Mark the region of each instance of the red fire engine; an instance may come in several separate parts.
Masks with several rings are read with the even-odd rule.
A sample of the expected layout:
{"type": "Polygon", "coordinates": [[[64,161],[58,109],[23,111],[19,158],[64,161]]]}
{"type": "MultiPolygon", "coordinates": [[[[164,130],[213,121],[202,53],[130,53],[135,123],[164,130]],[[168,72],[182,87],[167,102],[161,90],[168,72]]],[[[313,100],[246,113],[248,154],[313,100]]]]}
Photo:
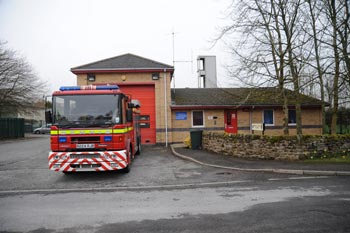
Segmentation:
{"type": "Polygon", "coordinates": [[[102,85],[100,86],[73,86],[61,87],[59,91],[54,92],[52,98],[52,111],[47,112],[46,116],[47,122],[52,122],[51,131],[51,151],[48,158],[50,170],[65,172],[122,170],[125,172],[130,172],[130,166],[135,154],[141,153],[141,138],[136,115],[137,110],[140,106],[139,102],[122,93],[117,85],[102,85]]]}

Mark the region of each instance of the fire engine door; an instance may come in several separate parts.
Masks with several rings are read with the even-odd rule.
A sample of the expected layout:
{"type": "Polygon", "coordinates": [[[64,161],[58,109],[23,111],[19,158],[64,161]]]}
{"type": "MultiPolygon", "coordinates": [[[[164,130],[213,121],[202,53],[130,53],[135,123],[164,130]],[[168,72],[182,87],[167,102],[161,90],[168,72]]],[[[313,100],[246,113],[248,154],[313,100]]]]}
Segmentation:
{"type": "Polygon", "coordinates": [[[237,134],[238,129],[237,128],[237,111],[235,110],[226,110],[225,113],[225,131],[226,133],[237,134]]]}

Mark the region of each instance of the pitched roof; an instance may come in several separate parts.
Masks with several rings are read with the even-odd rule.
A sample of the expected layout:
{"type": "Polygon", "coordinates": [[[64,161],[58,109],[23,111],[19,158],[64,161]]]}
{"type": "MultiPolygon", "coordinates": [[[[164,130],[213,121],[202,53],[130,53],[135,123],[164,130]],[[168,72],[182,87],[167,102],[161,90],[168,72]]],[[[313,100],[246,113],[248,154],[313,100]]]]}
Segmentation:
{"type": "MultiPolygon", "coordinates": [[[[280,89],[276,88],[267,88],[190,88],[172,89],[172,108],[189,106],[196,107],[202,106],[206,107],[211,106],[221,107],[228,106],[283,106],[283,100],[280,89]]],[[[319,100],[310,96],[302,95],[301,98],[302,102],[302,106],[320,106],[322,102],[319,100]]],[[[287,89],[285,89],[288,99],[288,105],[294,105],[296,104],[294,93],[287,89]]]]}
{"type": "Polygon", "coordinates": [[[172,71],[174,70],[174,67],[169,65],[139,56],[132,54],[128,53],[126,54],[109,58],[102,60],[83,65],[77,67],[71,68],[71,72],[76,73],[98,72],[107,71],[111,72],[126,71],[149,70],[161,70],[166,69],[172,71]]]}

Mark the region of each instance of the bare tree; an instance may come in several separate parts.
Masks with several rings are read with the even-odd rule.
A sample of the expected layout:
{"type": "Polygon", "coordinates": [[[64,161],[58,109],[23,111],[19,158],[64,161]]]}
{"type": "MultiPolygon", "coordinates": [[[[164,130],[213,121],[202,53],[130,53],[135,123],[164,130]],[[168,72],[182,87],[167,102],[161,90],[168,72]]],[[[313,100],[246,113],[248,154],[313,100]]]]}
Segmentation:
{"type": "Polygon", "coordinates": [[[216,41],[232,33],[239,34],[241,38],[237,44],[233,44],[230,48],[235,57],[239,58],[240,66],[230,70],[230,75],[246,85],[255,87],[264,86],[277,86],[280,91],[280,98],[284,99],[283,109],[284,113],[283,126],[283,131],[285,135],[289,134],[288,123],[288,100],[285,91],[287,79],[285,75],[285,62],[286,47],[282,40],[284,40],[280,25],[277,19],[276,10],[269,0],[264,1],[258,0],[250,1],[233,1],[231,17],[234,23],[222,29],[216,41]],[[235,10],[239,9],[238,14],[235,10]]]}
{"type": "Polygon", "coordinates": [[[349,73],[350,65],[349,51],[350,47],[349,34],[350,30],[349,23],[349,1],[337,0],[247,0],[232,0],[230,16],[232,20],[230,25],[221,29],[217,40],[230,38],[234,38],[234,43],[228,42],[233,55],[239,60],[239,65],[230,70],[230,74],[244,84],[254,86],[277,86],[281,91],[281,95],[284,99],[284,133],[288,135],[288,100],[283,92],[284,88],[292,89],[294,93],[296,114],[296,125],[298,138],[302,139],[301,104],[301,94],[308,93],[322,99],[323,130],[325,127],[325,100],[327,96],[332,102],[332,106],[334,118],[331,132],[335,132],[337,112],[340,98],[350,99],[349,91],[350,87],[350,77],[349,73]]]}
{"type": "Polygon", "coordinates": [[[265,86],[263,85],[277,86],[281,91],[281,96],[284,100],[284,118],[283,122],[284,128],[284,134],[288,134],[288,100],[284,89],[288,87],[294,90],[294,92],[297,126],[297,133],[300,139],[302,135],[301,108],[301,85],[303,85],[301,79],[304,75],[305,67],[305,62],[310,54],[303,49],[309,44],[309,40],[304,34],[302,29],[303,25],[303,19],[299,12],[302,4],[300,0],[289,1],[281,0],[246,0],[244,1],[237,1],[231,6],[237,6],[238,13],[231,25],[223,29],[218,38],[219,39],[228,34],[233,32],[242,34],[239,46],[232,47],[233,54],[240,58],[240,66],[232,72],[233,76],[246,83],[265,86]]]}
{"type": "Polygon", "coordinates": [[[308,43],[308,39],[305,35],[303,28],[304,24],[304,19],[301,13],[302,4],[301,0],[290,1],[278,0],[277,4],[280,14],[281,23],[285,37],[285,41],[287,49],[287,59],[286,61],[289,67],[289,70],[291,74],[291,78],[293,85],[293,90],[296,100],[295,109],[296,107],[296,127],[297,135],[299,142],[302,140],[302,129],[301,106],[301,85],[303,76],[303,72],[309,55],[309,51],[307,49],[308,43]]]}
{"type": "Polygon", "coordinates": [[[314,58],[309,62],[310,67],[317,70],[320,94],[322,102],[323,121],[324,131],[325,129],[325,106],[326,92],[328,96],[328,100],[332,105],[333,120],[332,118],[331,132],[335,134],[336,132],[337,112],[340,105],[349,101],[349,93],[350,81],[349,70],[350,66],[349,61],[349,11],[348,7],[349,1],[335,0],[324,0],[320,1],[314,0],[307,0],[309,8],[305,15],[306,19],[309,14],[309,21],[312,29],[310,35],[313,39],[314,58]],[[313,59],[316,63],[317,64],[313,64],[313,59]]]}
{"type": "Polygon", "coordinates": [[[339,104],[339,88],[340,66],[340,58],[337,43],[337,36],[338,38],[337,31],[337,11],[336,7],[335,0],[328,0],[327,3],[328,12],[332,27],[332,45],[334,53],[334,62],[335,66],[334,70],[333,91],[334,95],[333,102],[332,121],[331,126],[331,133],[336,135],[337,115],[339,104]]]}
{"type": "Polygon", "coordinates": [[[350,45],[349,36],[349,2],[341,0],[323,0],[324,14],[329,23],[329,27],[324,29],[328,37],[321,42],[328,46],[332,52],[331,51],[331,56],[328,57],[329,61],[328,75],[332,77],[328,82],[328,87],[331,87],[329,93],[332,104],[331,134],[336,134],[338,109],[342,102],[345,103],[350,100],[349,90],[350,84],[350,75],[349,71],[350,67],[349,54],[350,45]]]}
{"type": "Polygon", "coordinates": [[[319,28],[318,25],[323,25],[319,23],[318,24],[318,20],[322,19],[320,7],[322,8],[322,5],[318,6],[319,1],[315,0],[307,0],[308,8],[309,11],[305,14],[309,13],[310,17],[310,18],[309,22],[311,27],[311,31],[310,35],[313,39],[314,59],[316,63],[316,65],[315,66],[311,65],[311,68],[315,67],[317,71],[318,81],[319,81],[320,95],[322,103],[321,105],[322,117],[322,130],[323,134],[325,131],[326,121],[325,123],[326,118],[325,109],[325,98],[324,75],[324,70],[323,66],[321,62],[320,49],[320,43],[319,41],[322,36],[322,32],[324,31],[324,28],[319,28]]]}
{"type": "Polygon", "coordinates": [[[23,113],[34,112],[36,109],[35,103],[42,98],[43,94],[45,91],[45,82],[41,81],[35,73],[33,69],[25,59],[21,57],[14,51],[6,48],[4,43],[0,43],[0,117],[6,113],[12,112],[23,113]]]}
{"type": "Polygon", "coordinates": [[[283,99],[283,111],[284,115],[283,120],[283,131],[285,135],[289,135],[288,120],[288,99],[285,92],[286,78],[284,72],[284,68],[285,64],[284,59],[286,51],[282,38],[283,38],[281,29],[279,23],[276,8],[273,1],[266,2],[255,0],[255,4],[259,13],[262,16],[263,24],[267,34],[266,36],[267,45],[270,49],[273,64],[273,68],[271,72],[269,68],[266,69],[272,78],[273,76],[277,81],[279,89],[283,99]]]}
{"type": "Polygon", "coordinates": [[[350,4],[348,0],[344,0],[346,1],[339,1],[338,11],[337,17],[340,18],[339,22],[339,26],[336,28],[338,33],[341,45],[342,58],[344,63],[345,63],[345,69],[343,77],[344,77],[346,82],[347,82],[349,87],[350,87],[350,38],[350,9],[349,11],[350,4]]]}

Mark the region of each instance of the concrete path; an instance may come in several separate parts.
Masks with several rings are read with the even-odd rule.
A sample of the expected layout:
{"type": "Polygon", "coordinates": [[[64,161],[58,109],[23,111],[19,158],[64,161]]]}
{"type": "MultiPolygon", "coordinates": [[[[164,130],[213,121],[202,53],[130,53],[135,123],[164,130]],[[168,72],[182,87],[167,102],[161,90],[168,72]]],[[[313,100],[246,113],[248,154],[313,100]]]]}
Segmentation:
{"type": "Polygon", "coordinates": [[[283,161],[265,160],[248,160],[240,159],[229,156],[212,153],[204,150],[193,150],[186,148],[184,144],[173,144],[171,147],[172,153],[176,156],[193,162],[205,166],[241,171],[260,172],[266,172],[301,175],[314,175],[327,176],[331,175],[346,176],[350,176],[350,164],[318,164],[306,163],[302,161],[296,162],[283,161]]]}

